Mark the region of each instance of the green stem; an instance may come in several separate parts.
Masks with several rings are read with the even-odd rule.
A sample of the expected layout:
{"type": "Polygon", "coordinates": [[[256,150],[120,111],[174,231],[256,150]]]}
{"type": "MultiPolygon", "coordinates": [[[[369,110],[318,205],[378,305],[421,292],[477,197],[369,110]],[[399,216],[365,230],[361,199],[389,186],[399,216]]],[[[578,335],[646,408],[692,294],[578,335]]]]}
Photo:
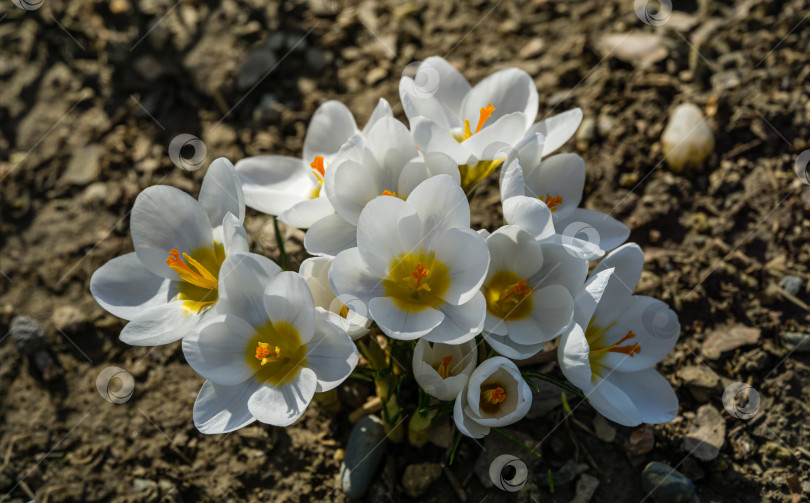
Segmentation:
{"type": "Polygon", "coordinates": [[[460,444],[461,439],[463,434],[459,431],[457,431],[457,434],[450,454],[450,458],[448,464],[448,466],[452,465],[456,452],[460,444]]]}
{"type": "Polygon", "coordinates": [[[587,398],[581,391],[574,387],[569,384],[552,377],[545,374],[534,372],[523,372],[523,377],[534,377],[551,383],[583,399],[587,400],[587,398]]]}
{"type": "Polygon", "coordinates": [[[274,228],[276,243],[278,248],[280,252],[280,265],[283,270],[287,271],[286,260],[286,252],[283,239],[282,238],[280,232],[277,218],[273,217],[274,228]]]}

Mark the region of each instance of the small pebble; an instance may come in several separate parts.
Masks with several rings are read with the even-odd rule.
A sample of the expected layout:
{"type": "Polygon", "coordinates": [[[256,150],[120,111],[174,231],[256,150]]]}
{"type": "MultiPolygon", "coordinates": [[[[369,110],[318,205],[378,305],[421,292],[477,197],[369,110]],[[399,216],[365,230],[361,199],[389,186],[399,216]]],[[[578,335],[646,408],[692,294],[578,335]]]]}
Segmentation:
{"type": "Polygon", "coordinates": [[[596,414],[593,420],[593,424],[595,432],[598,438],[604,442],[610,443],[614,441],[616,436],[616,430],[605,417],[600,414],[596,414]]]}
{"type": "Polygon", "coordinates": [[[45,381],[52,381],[57,378],[59,374],[59,369],[47,349],[47,341],[44,330],[37,321],[27,316],[15,316],[11,323],[9,332],[12,340],[15,346],[22,355],[30,359],[37,368],[45,381]]]}
{"type": "Polygon", "coordinates": [[[716,458],[725,441],[725,434],[726,432],[725,421],[718,410],[710,404],[702,405],[698,410],[697,414],[688,434],[683,440],[682,449],[691,455],[703,461],[710,461],[716,458]]]}
{"type": "Polygon", "coordinates": [[[345,452],[345,456],[340,468],[340,482],[342,490],[351,498],[361,498],[368,489],[385,452],[386,436],[382,421],[375,416],[364,416],[354,425],[345,452]]]}
{"type": "Polygon", "coordinates": [[[646,454],[652,450],[655,444],[655,439],[653,429],[646,426],[642,426],[634,431],[630,434],[624,447],[627,453],[634,456],[638,456],[646,454]]]}
{"type": "Polygon", "coordinates": [[[792,275],[788,275],[783,277],[780,281],[780,285],[785,291],[791,295],[796,296],[799,292],[802,285],[802,279],[792,275]]]}
{"type": "Polygon", "coordinates": [[[435,463],[422,463],[418,464],[410,465],[405,469],[402,479],[402,484],[408,497],[417,498],[421,496],[426,492],[430,485],[440,478],[442,473],[441,465],[435,463]]]}
{"type": "Polygon", "coordinates": [[[646,494],[649,494],[654,501],[660,503],[687,503],[691,501],[695,492],[695,488],[693,482],[688,478],[668,465],[658,462],[651,462],[645,468],[642,474],[642,487],[646,494]]]}
{"type": "Polygon", "coordinates": [[[661,138],[663,153],[670,168],[676,172],[680,172],[685,168],[696,167],[705,161],[711,154],[714,148],[714,136],[700,108],[690,103],[684,103],[675,108],[661,138]]]}
{"type": "Polygon", "coordinates": [[[591,499],[600,483],[597,478],[586,473],[581,475],[576,485],[576,493],[574,499],[571,500],[571,503],[588,503],[591,499]]]}

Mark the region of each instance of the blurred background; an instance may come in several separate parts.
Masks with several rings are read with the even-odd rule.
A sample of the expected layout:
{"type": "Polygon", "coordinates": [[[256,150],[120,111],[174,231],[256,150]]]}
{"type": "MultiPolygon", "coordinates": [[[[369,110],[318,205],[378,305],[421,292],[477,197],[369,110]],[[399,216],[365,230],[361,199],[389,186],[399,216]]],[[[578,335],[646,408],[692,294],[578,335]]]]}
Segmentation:
{"type": "MultiPolygon", "coordinates": [[[[362,126],[380,96],[392,102],[397,118],[405,120],[397,95],[398,80],[407,66],[433,55],[445,56],[474,83],[501,68],[517,66],[532,75],[541,95],[539,119],[581,106],[585,118],[576,136],[563,149],[583,156],[588,172],[584,206],[609,213],[628,224],[647,257],[638,293],[663,299],[679,313],[683,331],[678,345],[659,367],[678,392],[682,407],[676,421],[655,427],[625,428],[604,421],[587,404],[552,387],[537,392],[529,417],[508,431],[543,454],[537,459],[495,434],[480,444],[463,440],[453,464],[446,467],[451,429],[423,448],[389,444],[365,498],[370,501],[653,501],[648,490],[659,482],[644,466],[655,460],[678,470],[655,495],[661,501],[798,501],[810,491],[809,336],[810,190],[806,176],[810,145],[810,2],[803,0],[683,1],[662,10],[658,2],[611,0],[438,1],[434,0],[223,0],[2,0],[0,10],[0,348],[0,501],[311,501],[347,499],[336,480],[351,425],[348,416],[374,392],[366,383],[350,380],[340,388],[342,413],[314,404],[297,425],[284,429],[255,425],[228,435],[203,436],[192,425],[192,405],[203,380],[185,364],[179,343],[153,349],[128,347],[116,339],[124,323],[96,306],[88,290],[90,275],[109,259],[132,250],[128,214],[139,191],[155,183],[174,185],[196,196],[206,167],[214,158],[272,154],[299,156],[308,120],[318,105],[332,98],[347,103],[362,126]],[[700,110],[695,126],[715,140],[706,160],[677,172],[666,164],[662,135],[677,104],[692,103],[700,110]],[[506,452],[522,458],[529,467],[530,481],[517,494],[494,489],[487,472],[493,458],[506,452]],[[26,315],[43,326],[43,337],[12,337],[10,324],[16,315],[26,315]],[[122,400],[106,400],[102,387],[134,387],[122,400]],[[723,402],[724,391],[750,387],[742,403],[723,402]]],[[[492,228],[501,224],[496,180],[489,180],[473,201],[473,225],[492,228]]],[[[249,211],[246,222],[253,251],[278,258],[272,218],[249,211]]],[[[281,227],[294,263],[303,259],[302,232],[281,227]]]]}

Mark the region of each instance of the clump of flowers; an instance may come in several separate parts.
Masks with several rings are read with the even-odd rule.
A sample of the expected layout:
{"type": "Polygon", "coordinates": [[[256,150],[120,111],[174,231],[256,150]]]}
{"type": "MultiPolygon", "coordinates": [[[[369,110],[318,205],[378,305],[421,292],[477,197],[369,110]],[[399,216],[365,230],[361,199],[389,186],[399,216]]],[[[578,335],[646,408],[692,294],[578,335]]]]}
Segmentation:
{"type": "Polygon", "coordinates": [[[373,382],[389,437],[422,445],[433,423],[451,416],[460,435],[478,438],[522,419],[530,409],[537,378],[551,381],[587,400],[600,413],[621,425],[668,422],[677,415],[678,401],[669,383],[653,368],[673,347],[681,331],[676,315],[662,301],[632,294],[644,265],[640,247],[627,241],[629,229],[609,215],[581,207],[586,178],[584,161],[574,153],[554,153],[575,133],[583,116],[579,108],[536,122],[540,100],[531,76],[516,68],[499,71],[473,86],[446,60],[432,56],[400,84],[400,98],[411,128],[394,118],[391,106],[382,99],[362,131],[346,106],[331,100],[317,109],[306,137],[302,157],[263,156],[241,159],[236,165],[219,158],[209,166],[198,200],[172,187],[148,187],[136,200],[130,221],[135,252],[111,260],[92,276],[91,292],[102,307],[129,322],[119,337],[128,344],[153,346],[181,340],[187,363],[205,379],[193,409],[194,423],[202,433],[226,433],[258,421],[277,426],[292,425],[319,394],[331,394],[349,377],[373,382]],[[251,253],[243,224],[246,206],[304,230],[308,257],[297,271],[287,271],[263,255],[251,253]],[[480,182],[497,175],[505,225],[487,230],[470,228],[470,203],[480,182]],[[531,365],[555,359],[570,384],[534,370],[531,365]]]}

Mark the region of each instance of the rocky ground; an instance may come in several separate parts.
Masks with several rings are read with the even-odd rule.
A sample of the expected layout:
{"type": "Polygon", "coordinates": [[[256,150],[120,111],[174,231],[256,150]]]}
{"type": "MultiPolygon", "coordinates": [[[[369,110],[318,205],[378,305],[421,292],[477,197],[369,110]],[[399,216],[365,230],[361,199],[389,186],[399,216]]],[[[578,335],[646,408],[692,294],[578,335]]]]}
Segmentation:
{"type": "MultiPolygon", "coordinates": [[[[189,172],[174,167],[167,151],[177,134],[197,135],[206,146],[208,160],[269,153],[299,156],[309,116],[327,98],[345,101],[363,123],[380,96],[396,103],[398,79],[406,65],[438,53],[453,61],[474,83],[497,69],[516,65],[533,75],[541,95],[541,118],[578,105],[587,119],[566,149],[580,153],[589,169],[585,206],[608,212],[627,223],[648,258],[638,292],[663,299],[678,312],[683,329],[679,344],[660,366],[682,400],[679,417],[670,424],[632,429],[609,424],[573,395],[563,405],[558,388],[541,389],[529,418],[508,431],[543,454],[537,459],[501,437],[462,442],[451,466],[446,437],[421,448],[388,444],[367,496],[367,500],[487,501],[676,501],[693,496],[701,501],[798,501],[810,491],[810,425],[808,421],[810,262],[810,188],[793,173],[794,162],[810,147],[809,1],[686,1],[665,20],[641,22],[629,0],[488,2],[297,0],[280,1],[60,0],[0,5],[0,334],[7,334],[12,317],[25,314],[44,325],[50,362],[21,354],[6,335],[0,345],[0,501],[258,501],[345,500],[336,478],[352,425],[347,418],[373,391],[366,383],[350,380],[340,390],[342,415],[317,404],[287,430],[255,425],[225,436],[203,436],[193,428],[191,408],[202,381],[184,362],[179,343],[154,349],[128,347],[116,340],[123,323],[96,306],[87,289],[91,273],[112,257],[131,251],[128,213],[139,190],[160,182],[197,194],[204,170],[189,172]],[[659,139],[673,107],[691,101],[706,114],[716,140],[714,152],[702,166],[676,173],[666,168],[659,139]],[[530,469],[529,483],[514,495],[492,487],[487,471],[491,461],[504,451],[522,457],[530,469]],[[103,400],[95,387],[99,373],[113,365],[133,376],[134,395],[120,406],[103,400]],[[727,411],[721,396],[735,381],[753,387],[758,397],[727,411]],[[660,462],[678,470],[651,497],[649,492],[670,469],[649,462],[660,462]]],[[[253,212],[246,218],[254,251],[278,258],[271,219],[253,212]]],[[[496,185],[490,182],[474,199],[475,225],[498,226],[496,185]]],[[[294,263],[303,259],[300,231],[284,229],[294,263]]]]}

